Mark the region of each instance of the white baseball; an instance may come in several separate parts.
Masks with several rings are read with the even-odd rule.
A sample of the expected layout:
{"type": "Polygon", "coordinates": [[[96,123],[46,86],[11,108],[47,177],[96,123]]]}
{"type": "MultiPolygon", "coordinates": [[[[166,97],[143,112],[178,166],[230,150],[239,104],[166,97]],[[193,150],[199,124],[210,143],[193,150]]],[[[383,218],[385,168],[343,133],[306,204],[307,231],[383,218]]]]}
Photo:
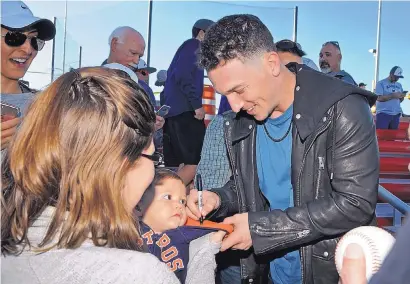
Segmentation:
{"type": "Polygon", "coordinates": [[[354,229],[345,234],[337,244],[335,255],[335,261],[337,270],[339,274],[341,272],[344,254],[348,245],[354,243],[358,244],[363,250],[366,261],[366,274],[367,282],[378,271],[381,266],[384,259],[387,255],[395,242],[395,238],[388,232],[380,228],[372,226],[363,226],[354,229]]]}

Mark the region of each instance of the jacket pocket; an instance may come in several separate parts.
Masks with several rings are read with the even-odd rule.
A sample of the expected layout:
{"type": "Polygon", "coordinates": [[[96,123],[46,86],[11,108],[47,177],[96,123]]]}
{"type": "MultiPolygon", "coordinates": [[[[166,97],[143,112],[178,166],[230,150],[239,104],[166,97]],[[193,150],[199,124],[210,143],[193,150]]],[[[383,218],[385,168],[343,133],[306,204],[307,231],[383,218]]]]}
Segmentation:
{"type": "Polygon", "coordinates": [[[325,168],[325,158],[321,156],[319,156],[317,161],[318,165],[317,170],[317,174],[315,184],[315,199],[317,199],[322,196],[320,193],[321,189],[323,185],[323,181],[325,168]]]}
{"type": "Polygon", "coordinates": [[[338,284],[339,276],[336,267],[334,257],[335,259],[335,251],[337,243],[340,238],[335,238],[337,239],[324,240],[312,246],[312,269],[314,281],[312,282],[315,284],[338,284]]]}

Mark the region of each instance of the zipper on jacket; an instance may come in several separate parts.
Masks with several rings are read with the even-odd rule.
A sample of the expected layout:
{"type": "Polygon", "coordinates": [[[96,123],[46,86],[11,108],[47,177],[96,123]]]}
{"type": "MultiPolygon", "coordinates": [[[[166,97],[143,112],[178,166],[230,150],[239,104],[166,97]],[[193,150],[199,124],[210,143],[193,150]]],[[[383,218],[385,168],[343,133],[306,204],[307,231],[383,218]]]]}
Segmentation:
{"type": "MultiPolygon", "coordinates": [[[[303,155],[302,161],[298,177],[296,191],[296,206],[300,206],[300,182],[303,171],[304,163],[305,165],[307,155],[314,143],[318,136],[324,132],[330,125],[332,120],[328,119],[326,124],[322,125],[322,126],[316,133],[307,148],[305,146],[305,151],[303,155]]],[[[301,267],[301,272],[302,284],[306,283],[304,273],[304,268],[305,264],[304,257],[304,252],[303,248],[300,249],[301,267]]]]}
{"type": "MultiPolygon", "coordinates": [[[[228,153],[231,158],[229,159],[231,164],[232,172],[232,174],[234,178],[234,186],[236,187],[239,210],[243,211],[242,204],[241,204],[239,195],[241,195],[237,187],[238,182],[237,177],[237,169],[235,163],[235,158],[233,155],[232,142],[229,138],[227,133],[229,132],[231,138],[232,134],[232,126],[230,121],[225,121],[224,123],[228,125],[228,131],[224,131],[225,143],[227,147],[228,153]]],[[[240,197],[243,198],[243,196],[240,197]]],[[[238,212],[241,213],[243,213],[242,212],[238,212]]]]}
{"type": "Polygon", "coordinates": [[[317,199],[318,198],[320,189],[320,183],[322,176],[323,170],[325,169],[324,158],[319,156],[318,159],[319,166],[318,167],[317,178],[316,182],[315,199],[317,199]]]}
{"type": "MultiPolygon", "coordinates": [[[[284,245],[288,243],[294,242],[294,241],[304,237],[308,235],[310,232],[310,230],[306,229],[301,231],[295,232],[290,233],[293,234],[295,237],[287,241],[281,242],[274,246],[272,246],[268,247],[263,250],[261,250],[261,253],[264,253],[271,250],[276,248],[279,246],[284,245]]],[[[284,234],[290,234],[289,232],[285,231],[277,231],[278,233],[280,232],[284,234]]]]}
{"type": "MultiPolygon", "coordinates": [[[[230,162],[232,171],[232,175],[234,179],[234,186],[236,187],[239,210],[242,211],[242,205],[240,201],[239,195],[241,194],[238,189],[237,186],[238,182],[237,177],[237,169],[235,163],[235,158],[233,155],[232,143],[231,139],[228,138],[232,136],[232,126],[230,121],[223,121],[225,122],[223,123],[227,125],[227,131],[224,131],[224,138],[228,153],[228,158],[230,162]],[[230,135],[227,135],[229,131],[230,135]]],[[[241,259],[240,260],[240,273],[241,279],[246,278],[247,278],[248,275],[245,275],[244,270],[248,274],[247,269],[245,263],[244,265],[241,259]]]]}

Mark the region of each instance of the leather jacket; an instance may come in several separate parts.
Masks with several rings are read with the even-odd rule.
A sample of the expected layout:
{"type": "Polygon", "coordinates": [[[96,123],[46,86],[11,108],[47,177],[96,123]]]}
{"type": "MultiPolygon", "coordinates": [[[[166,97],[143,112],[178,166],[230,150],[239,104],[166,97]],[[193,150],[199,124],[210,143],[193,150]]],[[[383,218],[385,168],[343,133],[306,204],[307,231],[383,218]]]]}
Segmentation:
{"type": "Polygon", "coordinates": [[[299,249],[301,258],[302,284],[336,284],[339,278],[334,262],[336,244],[341,235],[355,227],[375,224],[375,210],[377,199],[379,172],[379,153],[374,122],[369,105],[375,104],[376,96],[372,93],[310,69],[301,65],[295,64],[288,68],[296,74],[296,83],[293,110],[291,176],[295,206],[284,211],[269,209],[269,203],[260,189],[256,165],[256,142],[257,120],[243,112],[236,114],[230,113],[225,116],[224,133],[233,177],[223,188],[210,189],[221,197],[221,206],[213,212],[211,219],[219,221],[226,217],[239,213],[248,212],[248,220],[253,246],[241,259],[241,273],[242,283],[268,283],[267,276],[270,262],[274,254],[299,249]]]}

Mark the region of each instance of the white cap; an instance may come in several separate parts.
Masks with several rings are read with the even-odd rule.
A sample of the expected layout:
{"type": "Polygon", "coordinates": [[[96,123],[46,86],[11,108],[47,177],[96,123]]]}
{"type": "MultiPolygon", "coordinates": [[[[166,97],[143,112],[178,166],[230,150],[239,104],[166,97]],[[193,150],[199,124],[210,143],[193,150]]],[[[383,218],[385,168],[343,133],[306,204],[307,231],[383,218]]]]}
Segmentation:
{"type": "Polygon", "coordinates": [[[138,83],[138,78],[136,74],[129,68],[121,64],[117,63],[111,63],[109,64],[103,65],[103,67],[111,69],[120,70],[126,72],[131,78],[131,79],[137,83],[138,83]]]}
{"type": "Polygon", "coordinates": [[[20,1],[7,1],[1,0],[1,25],[7,29],[13,31],[19,31],[27,29],[29,27],[36,29],[38,33],[38,38],[44,40],[50,40],[54,38],[56,31],[54,24],[50,20],[46,19],[42,19],[34,16],[30,9],[24,2],[20,1]]]}
{"type": "Polygon", "coordinates": [[[155,83],[156,86],[162,86],[164,85],[167,78],[167,70],[160,70],[157,74],[157,79],[155,83]]]}
{"type": "Polygon", "coordinates": [[[398,66],[395,66],[391,69],[390,74],[391,74],[399,78],[404,78],[402,74],[403,72],[402,68],[398,66]]]}
{"type": "Polygon", "coordinates": [[[319,69],[315,63],[313,62],[314,61],[306,57],[302,57],[302,63],[307,66],[314,70],[319,71],[319,69]]]}
{"type": "Polygon", "coordinates": [[[142,59],[140,59],[137,67],[138,70],[146,70],[149,74],[153,73],[157,71],[157,69],[152,67],[147,66],[146,62],[142,59]]]}

